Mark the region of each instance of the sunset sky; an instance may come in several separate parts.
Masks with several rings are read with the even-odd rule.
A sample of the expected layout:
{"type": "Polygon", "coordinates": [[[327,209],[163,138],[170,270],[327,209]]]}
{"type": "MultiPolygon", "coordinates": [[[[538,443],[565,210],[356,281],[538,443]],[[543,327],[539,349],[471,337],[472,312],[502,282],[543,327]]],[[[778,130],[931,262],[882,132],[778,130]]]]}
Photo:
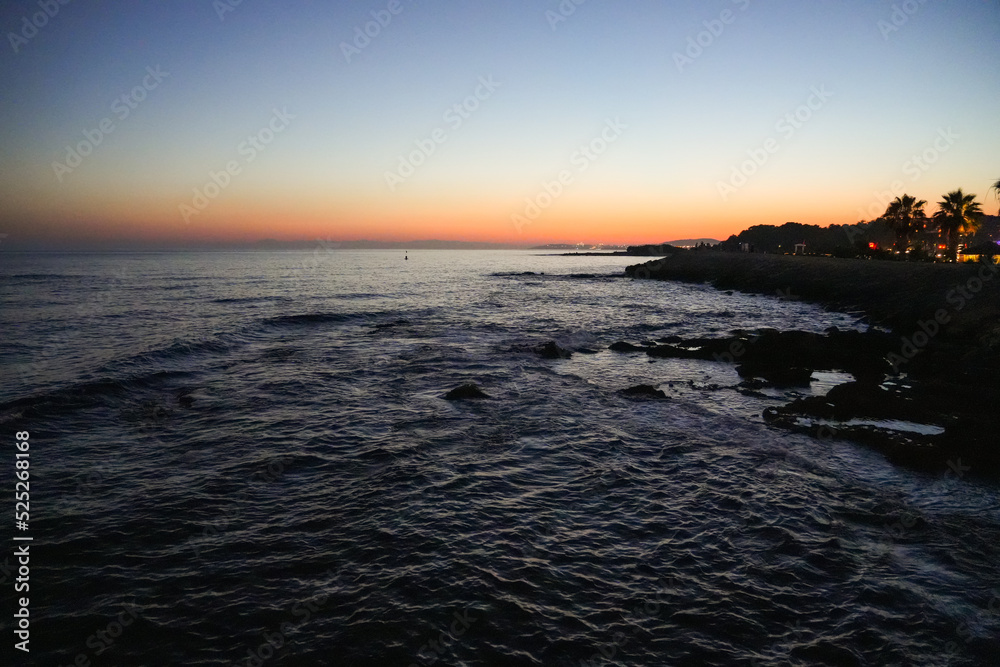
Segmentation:
{"type": "Polygon", "coordinates": [[[933,204],[955,187],[978,194],[987,212],[996,213],[997,202],[986,189],[1000,177],[1000,1],[924,1],[602,0],[384,0],[341,2],[238,0],[114,3],[5,1],[0,19],[4,31],[0,232],[3,244],[142,241],[181,242],[275,239],[387,240],[444,239],[522,243],[575,242],[636,243],[705,236],[723,238],[754,224],[797,222],[825,225],[874,218],[903,190],[933,204]]]}

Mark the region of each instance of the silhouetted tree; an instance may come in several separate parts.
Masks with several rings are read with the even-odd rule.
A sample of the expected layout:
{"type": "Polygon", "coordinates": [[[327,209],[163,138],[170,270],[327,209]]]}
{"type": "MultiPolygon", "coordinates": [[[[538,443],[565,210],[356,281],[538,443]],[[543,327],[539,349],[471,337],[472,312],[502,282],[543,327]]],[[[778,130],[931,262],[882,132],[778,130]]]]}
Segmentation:
{"type": "Polygon", "coordinates": [[[927,203],[924,199],[917,201],[915,197],[905,194],[891,202],[883,216],[883,220],[893,231],[897,238],[897,247],[901,247],[904,252],[908,250],[910,243],[910,239],[914,233],[923,229],[926,219],[924,207],[927,203]]]}
{"type": "MultiPolygon", "coordinates": [[[[999,179],[991,186],[990,191],[994,191],[999,202],[1000,200],[1000,179],[999,179]]],[[[998,215],[1000,215],[1000,211],[998,211],[998,215]]]]}
{"type": "Polygon", "coordinates": [[[976,195],[972,194],[966,195],[959,189],[945,195],[943,200],[938,203],[939,209],[934,216],[934,221],[942,236],[947,239],[948,255],[952,260],[957,260],[957,247],[959,239],[962,234],[975,232],[980,227],[980,219],[983,214],[979,203],[975,201],[976,195]]]}

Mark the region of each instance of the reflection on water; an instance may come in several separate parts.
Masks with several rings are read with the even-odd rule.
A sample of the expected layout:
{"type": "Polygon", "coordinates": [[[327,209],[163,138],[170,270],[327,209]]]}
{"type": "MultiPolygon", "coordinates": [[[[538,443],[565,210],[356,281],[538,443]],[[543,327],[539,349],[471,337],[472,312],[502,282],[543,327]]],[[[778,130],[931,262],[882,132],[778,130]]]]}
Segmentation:
{"type": "MultiPolygon", "coordinates": [[[[395,252],[307,253],[32,257],[4,264],[0,287],[5,313],[5,377],[0,418],[9,430],[30,430],[38,447],[35,540],[45,547],[32,581],[40,664],[69,664],[78,654],[103,664],[462,665],[697,664],[987,664],[998,654],[1000,630],[1000,504],[996,488],[953,474],[929,476],[898,469],[867,448],[768,428],[760,412],[799,393],[739,392],[736,371],[726,364],[611,353],[613,341],[717,335],[763,327],[812,330],[861,326],[854,319],[794,302],[613,277],[628,259],[539,257],[532,253],[411,252],[405,266],[395,252]],[[135,620],[98,655],[89,638],[134,603],[135,620]],[[466,382],[478,383],[492,400],[445,402],[444,393],[466,382]],[[641,383],[658,386],[668,401],[634,401],[618,391],[641,383]],[[524,350],[551,339],[575,354],[549,361],[524,350]]],[[[822,393],[850,376],[818,372],[802,394],[822,393]]]]}

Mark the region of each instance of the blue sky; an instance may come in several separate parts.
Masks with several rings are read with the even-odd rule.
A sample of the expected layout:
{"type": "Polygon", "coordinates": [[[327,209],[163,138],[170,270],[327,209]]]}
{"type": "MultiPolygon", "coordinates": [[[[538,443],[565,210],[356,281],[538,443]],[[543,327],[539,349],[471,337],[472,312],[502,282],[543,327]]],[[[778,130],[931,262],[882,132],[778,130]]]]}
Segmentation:
{"type": "Polygon", "coordinates": [[[790,220],[818,224],[854,222],[899,180],[906,191],[933,202],[957,186],[976,193],[992,213],[985,189],[1000,176],[1000,135],[995,118],[1000,96],[1000,2],[809,2],[738,0],[615,3],[588,0],[555,24],[561,3],[545,0],[506,2],[409,0],[345,3],[244,1],[232,7],[207,0],[179,2],[88,3],[77,0],[61,6],[30,39],[17,40],[25,21],[42,10],[36,2],[5,2],[0,21],[7,37],[0,63],[6,93],[0,101],[4,210],[0,224],[12,238],[59,234],[67,238],[412,238],[429,236],[508,241],[659,240],[692,235],[726,236],[752,224],[790,220]],[[179,210],[233,159],[241,171],[203,210],[185,220],[179,210]],[[571,156],[596,138],[610,118],[627,128],[583,173],[574,169],[571,156]],[[510,224],[561,170],[573,171],[571,183],[525,227],[510,224]],[[394,190],[385,177],[438,128],[446,139],[394,190]],[[243,141],[267,127],[276,109],[294,117],[250,165],[238,149],[243,141]],[[106,118],[115,128],[68,174],[53,168],[106,118]],[[114,101],[142,84],[149,67],[168,73],[123,120],[114,111],[114,101]],[[445,111],[473,96],[483,76],[499,84],[456,129],[443,120],[445,111]],[[776,129],[778,120],[808,103],[815,89],[829,93],[790,136],[776,129]],[[348,59],[342,47],[374,18],[392,19],[348,59]],[[771,140],[778,145],[744,180],[733,173],[771,140]],[[911,158],[925,153],[935,161],[914,171],[911,158]]]}

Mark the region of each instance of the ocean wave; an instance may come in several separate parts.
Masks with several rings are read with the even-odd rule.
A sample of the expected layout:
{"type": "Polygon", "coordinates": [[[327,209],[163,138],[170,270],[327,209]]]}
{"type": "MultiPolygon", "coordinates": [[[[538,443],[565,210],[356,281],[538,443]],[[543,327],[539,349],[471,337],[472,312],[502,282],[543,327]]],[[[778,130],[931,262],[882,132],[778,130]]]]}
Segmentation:
{"type": "Polygon", "coordinates": [[[260,296],[256,297],[224,298],[213,299],[210,303],[223,304],[239,304],[246,303],[269,302],[289,302],[293,300],[289,297],[277,296],[260,296]]]}
{"type": "Polygon", "coordinates": [[[23,273],[25,274],[0,275],[0,279],[47,280],[78,280],[89,276],[74,275],[68,274],[55,274],[33,273],[23,273]]]}
{"type": "Polygon", "coordinates": [[[79,382],[41,393],[14,399],[0,404],[0,423],[13,422],[20,419],[47,419],[81,410],[91,409],[134,397],[138,392],[165,386],[176,380],[191,378],[192,373],[177,371],[156,371],[122,378],[105,377],[95,380],[79,382]]]}
{"type": "Polygon", "coordinates": [[[334,324],[348,322],[354,320],[361,319],[364,315],[341,313],[305,313],[307,314],[289,315],[285,315],[268,318],[263,321],[263,324],[272,327],[293,327],[323,324],[334,324]]]}

